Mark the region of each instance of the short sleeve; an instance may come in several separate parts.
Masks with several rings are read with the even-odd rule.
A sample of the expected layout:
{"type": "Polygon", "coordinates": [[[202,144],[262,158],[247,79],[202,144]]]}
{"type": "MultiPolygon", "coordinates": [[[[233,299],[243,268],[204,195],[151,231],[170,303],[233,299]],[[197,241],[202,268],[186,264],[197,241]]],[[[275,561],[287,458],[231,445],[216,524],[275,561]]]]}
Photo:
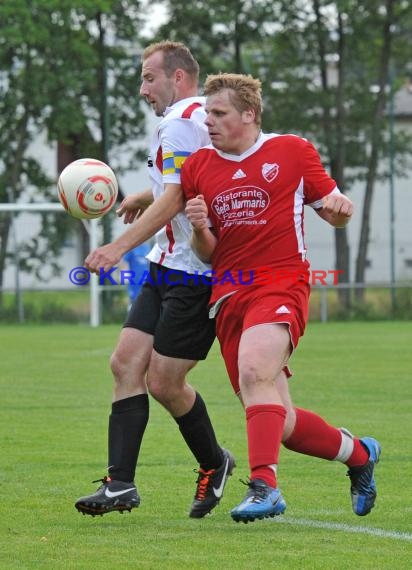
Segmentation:
{"type": "Polygon", "coordinates": [[[329,194],[338,187],[336,183],[326,171],[321,161],[319,154],[311,142],[305,141],[303,153],[303,170],[304,184],[305,204],[317,209],[322,207],[322,198],[329,194]]]}
{"type": "Polygon", "coordinates": [[[163,183],[180,183],[182,165],[190,154],[199,148],[201,142],[196,124],[192,121],[187,119],[175,119],[167,122],[160,132],[160,141],[162,150],[163,168],[163,183]]]}

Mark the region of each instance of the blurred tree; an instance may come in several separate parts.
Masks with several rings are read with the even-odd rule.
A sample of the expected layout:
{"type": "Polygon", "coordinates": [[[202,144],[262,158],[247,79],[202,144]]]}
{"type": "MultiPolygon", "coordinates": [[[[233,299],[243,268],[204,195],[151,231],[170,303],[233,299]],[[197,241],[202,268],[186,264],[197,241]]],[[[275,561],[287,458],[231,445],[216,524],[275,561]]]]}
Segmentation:
{"type": "MultiPolygon", "coordinates": [[[[0,12],[0,201],[6,202],[40,195],[46,200],[52,184],[30,152],[30,145],[39,132],[46,132],[49,141],[58,141],[61,150],[59,168],[79,156],[91,155],[104,160],[110,147],[110,163],[117,169],[129,167],[123,156],[136,156],[136,141],[143,133],[143,113],[137,99],[138,67],[135,51],[144,20],[151,17],[150,7],[157,3],[166,7],[167,21],[145,43],[166,38],[185,41],[199,59],[202,75],[222,71],[246,72],[262,78],[265,103],[264,124],[265,131],[292,132],[313,139],[342,191],[350,191],[354,181],[365,181],[365,198],[362,214],[362,227],[356,266],[356,280],[364,281],[370,228],[370,212],[376,179],[388,177],[389,136],[386,87],[389,82],[389,68],[396,69],[395,91],[410,72],[412,10],[410,0],[251,0],[203,1],[163,0],[146,3],[129,0],[1,0],[0,12]]],[[[58,251],[49,248],[72,222],[68,216],[55,230],[45,216],[44,231],[54,234],[28,245],[22,263],[34,270],[37,258],[58,251]]],[[[411,137],[397,129],[395,167],[397,176],[403,173],[411,152],[411,137]]],[[[344,270],[344,279],[350,279],[349,254],[346,230],[336,230],[336,267],[344,270]]],[[[3,213],[0,217],[0,285],[1,285],[11,218],[3,213]]],[[[343,309],[349,307],[349,294],[340,292],[343,309]]]]}
{"type": "Polygon", "coordinates": [[[147,41],[168,39],[185,42],[192,50],[200,65],[202,78],[211,73],[228,71],[239,73],[249,72],[249,59],[252,46],[258,46],[264,40],[269,38],[272,31],[272,23],[275,19],[277,3],[272,0],[261,0],[257,2],[252,0],[209,0],[205,2],[198,0],[189,3],[184,0],[161,0],[155,3],[163,5],[168,15],[167,22],[158,28],[155,36],[147,41]]]}
{"type": "MultiPolygon", "coordinates": [[[[41,194],[41,202],[56,196],[55,183],[47,177],[32,153],[31,143],[43,132],[49,142],[58,142],[66,151],[63,156],[66,162],[82,156],[90,156],[107,160],[110,143],[110,163],[117,171],[131,167],[124,160],[124,156],[135,158],[137,151],[136,140],[144,134],[144,114],[137,97],[139,69],[137,60],[139,32],[143,24],[140,3],[132,0],[2,0],[0,7],[0,202],[37,200],[41,194]]],[[[39,270],[45,259],[52,263],[62,243],[62,236],[71,228],[80,226],[65,216],[60,224],[53,224],[50,215],[44,215],[40,236],[21,248],[21,265],[24,270],[39,270]]],[[[2,214],[0,218],[0,287],[2,283],[11,221],[11,216],[2,214]]],[[[60,160],[59,170],[66,165],[60,160]]]]}
{"type": "MultiPolygon", "coordinates": [[[[400,80],[395,88],[400,87],[407,74],[411,51],[411,36],[400,30],[408,21],[410,26],[411,4],[400,0],[341,0],[337,2],[318,0],[303,3],[284,1],[279,22],[280,28],[267,52],[266,81],[267,118],[282,130],[292,130],[316,140],[324,160],[342,191],[349,191],[355,181],[365,181],[363,211],[357,210],[357,215],[361,215],[361,232],[356,263],[355,282],[364,283],[369,241],[371,203],[376,181],[388,177],[389,130],[388,125],[387,100],[389,77],[389,61],[396,62],[400,80]]],[[[350,259],[346,229],[337,229],[335,233],[336,268],[344,270],[340,282],[350,282],[350,259]]],[[[398,175],[404,174],[405,160],[411,157],[411,137],[401,131],[397,141],[398,175]]],[[[350,293],[348,289],[338,291],[343,312],[350,308],[350,293]]],[[[363,297],[363,288],[357,290],[358,299],[363,297]]]]}
{"type": "MultiPolygon", "coordinates": [[[[398,80],[394,87],[398,90],[408,73],[408,67],[411,63],[412,21],[410,0],[295,0],[259,1],[233,0],[223,3],[213,0],[204,3],[163,0],[158,2],[166,7],[168,20],[158,31],[156,38],[184,39],[193,50],[203,67],[203,74],[221,71],[249,72],[262,80],[265,105],[263,126],[266,131],[293,132],[314,141],[331,173],[342,191],[349,192],[355,181],[365,181],[365,191],[362,216],[362,227],[356,266],[356,281],[364,282],[370,226],[370,212],[375,182],[388,176],[389,130],[386,109],[389,61],[396,67],[398,80]]],[[[346,229],[337,229],[335,233],[335,266],[344,271],[340,281],[349,283],[351,271],[349,249],[346,229]]],[[[404,131],[396,131],[397,174],[402,176],[411,156],[411,137],[404,131]]],[[[350,307],[350,290],[338,290],[343,312],[350,307]]]]}

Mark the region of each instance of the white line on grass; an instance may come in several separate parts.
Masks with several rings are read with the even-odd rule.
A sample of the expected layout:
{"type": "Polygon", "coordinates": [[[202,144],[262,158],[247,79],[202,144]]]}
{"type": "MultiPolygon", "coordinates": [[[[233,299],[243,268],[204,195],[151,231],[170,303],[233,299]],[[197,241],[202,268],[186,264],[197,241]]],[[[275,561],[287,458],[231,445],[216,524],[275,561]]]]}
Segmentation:
{"type": "Polygon", "coordinates": [[[306,519],[276,517],[271,520],[277,523],[296,525],[315,528],[332,530],[355,533],[361,533],[377,537],[408,541],[412,541],[412,534],[404,532],[392,531],[387,531],[383,529],[359,526],[354,526],[342,523],[335,523],[306,519]]]}

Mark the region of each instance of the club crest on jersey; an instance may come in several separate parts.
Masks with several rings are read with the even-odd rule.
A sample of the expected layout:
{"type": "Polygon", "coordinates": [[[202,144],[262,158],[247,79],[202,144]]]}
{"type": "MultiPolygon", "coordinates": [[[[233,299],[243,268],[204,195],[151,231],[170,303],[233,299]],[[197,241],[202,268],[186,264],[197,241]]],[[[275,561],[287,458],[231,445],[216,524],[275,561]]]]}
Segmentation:
{"type": "Polygon", "coordinates": [[[264,178],[267,182],[272,182],[277,176],[279,172],[279,165],[276,163],[272,164],[266,163],[262,165],[262,174],[264,178]]]}

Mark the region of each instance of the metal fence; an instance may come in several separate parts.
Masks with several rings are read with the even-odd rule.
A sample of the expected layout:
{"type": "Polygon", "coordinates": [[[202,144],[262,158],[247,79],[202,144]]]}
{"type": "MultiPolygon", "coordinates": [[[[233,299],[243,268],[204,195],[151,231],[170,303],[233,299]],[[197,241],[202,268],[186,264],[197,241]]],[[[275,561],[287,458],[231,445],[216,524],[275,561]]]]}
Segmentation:
{"type": "MultiPolygon", "coordinates": [[[[124,320],[130,301],[130,297],[126,286],[99,286],[92,295],[90,286],[59,289],[20,289],[18,294],[15,289],[1,290],[0,315],[0,322],[7,323],[52,322],[78,322],[98,326],[103,323],[120,322],[124,320]],[[105,304],[108,297],[110,302],[105,304]]],[[[339,284],[335,285],[313,286],[310,301],[309,321],[324,322],[342,320],[387,320],[391,319],[412,320],[412,282],[407,283],[339,284]],[[363,294],[360,300],[359,291],[363,294]]]]}
{"type": "Polygon", "coordinates": [[[399,283],[342,283],[335,285],[313,286],[310,304],[310,319],[325,322],[332,320],[364,320],[397,319],[412,320],[412,281],[399,283]]]}

